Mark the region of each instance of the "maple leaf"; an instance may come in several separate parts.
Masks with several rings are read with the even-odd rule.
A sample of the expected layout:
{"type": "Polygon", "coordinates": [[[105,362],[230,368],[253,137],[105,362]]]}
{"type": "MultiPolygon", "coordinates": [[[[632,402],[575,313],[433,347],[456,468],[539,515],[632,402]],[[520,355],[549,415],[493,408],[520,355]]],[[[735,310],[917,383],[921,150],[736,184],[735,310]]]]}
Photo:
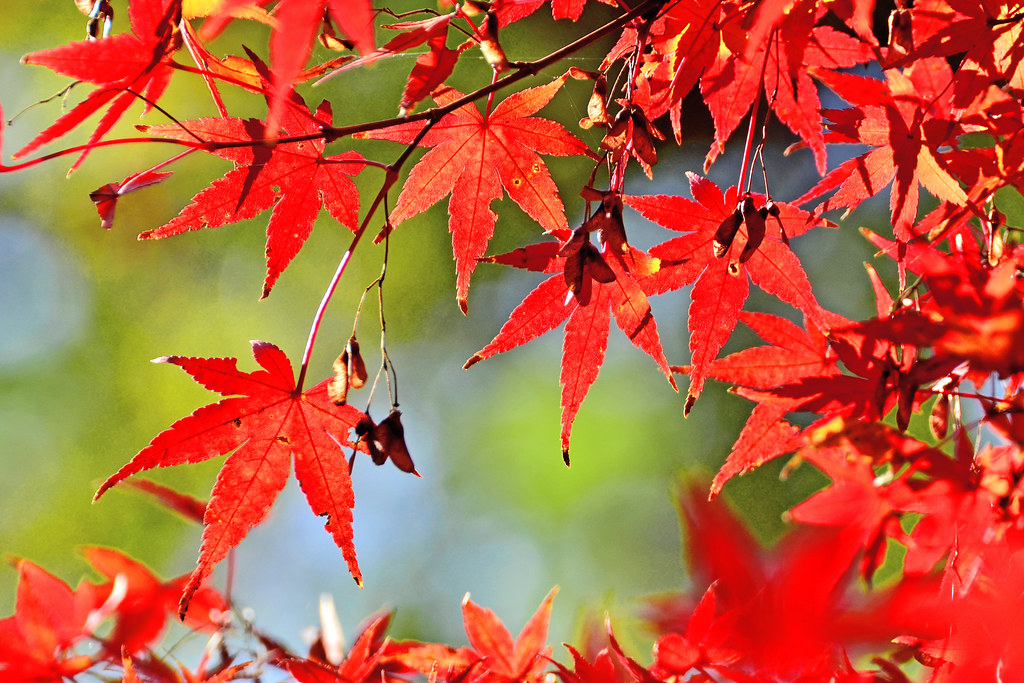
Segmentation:
{"type": "MultiPolygon", "coordinates": [[[[990,265],[962,252],[945,254],[916,242],[904,246],[907,268],[923,277],[930,294],[915,307],[902,307],[884,320],[871,321],[864,326],[866,331],[887,340],[924,347],[932,347],[939,358],[949,359],[954,364],[964,360],[982,377],[993,371],[1003,377],[1024,371],[1024,290],[1018,276],[1024,266],[1024,248],[1018,245],[1004,253],[998,263],[990,265]]],[[[871,235],[871,241],[884,248],[890,246],[885,239],[871,235]]]]}
{"type": "MultiPolygon", "coordinates": [[[[335,219],[354,231],[358,222],[358,190],[351,178],[364,168],[363,157],[354,151],[324,157],[325,140],[321,138],[275,145],[271,151],[262,145],[263,127],[258,121],[228,117],[186,121],[176,125],[147,126],[144,131],[158,136],[194,142],[197,137],[208,143],[252,143],[247,145],[217,149],[212,153],[235,163],[235,168],[193,197],[193,203],[185,207],[178,216],[159,228],[142,232],[138,239],[158,239],[207,227],[219,227],[252,217],[272,207],[273,211],[267,227],[267,272],[261,298],[268,296],[277,279],[304,244],[322,207],[335,219]]],[[[324,126],[330,126],[333,118],[330,103],[324,100],[311,117],[301,98],[293,92],[281,124],[291,136],[318,135],[324,126]]]]}
{"type": "Polygon", "coordinates": [[[813,464],[832,480],[832,484],[788,512],[794,521],[843,528],[847,534],[858,535],[864,551],[860,560],[861,574],[869,582],[886,557],[888,537],[901,542],[907,549],[903,569],[904,575],[921,575],[931,572],[937,562],[957,545],[964,543],[964,558],[970,554],[966,520],[970,519],[971,496],[966,494],[973,484],[969,466],[952,460],[944,453],[883,424],[837,417],[826,421],[820,421],[806,430],[806,443],[797,456],[813,464]],[[905,532],[899,520],[906,515],[920,516],[912,533],[905,532]],[[876,470],[880,466],[892,476],[880,476],[876,470]]]}
{"type": "MultiPolygon", "coordinates": [[[[738,317],[770,345],[751,347],[714,361],[708,373],[709,377],[750,387],[772,388],[809,377],[829,377],[842,374],[837,365],[837,356],[829,347],[825,336],[814,324],[806,323],[806,331],[784,318],[762,313],[740,312],[738,317]]],[[[779,400],[758,403],[742,429],[725,462],[712,481],[711,496],[717,495],[728,480],[737,475],[751,470],[784,453],[795,450],[801,442],[796,438],[800,430],[782,418],[799,403],[779,400]]]]}
{"type": "MultiPolygon", "coordinates": [[[[204,652],[204,661],[194,674],[182,665],[180,677],[171,670],[167,673],[174,678],[166,679],[178,683],[227,683],[234,680],[247,679],[249,676],[237,676],[250,666],[251,662],[246,662],[222,668],[218,671],[208,674],[205,670],[205,662],[206,656],[204,652]]],[[[160,680],[159,677],[140,676],[136,668],[134,661],[128,653],[123,653],[122,658],[122,665],[124,676],[121,683],[143,683],[153,680],[160,680]]]]}
{"type": "Polygon", "coordinates": [[[552,330],[567,320],[560,373],[561,393],[561,448],[567,465],[572,425],[579,408],[596,378],[604,359],[611,315],[633,344],[652,357],[675,389],[675,383],[667,363],[647,296],[637,278],[656,272],[659,263],[643,253],[630,248],[624,256],[606,248],[604,253],[598,253],[589,242],[585,243],[592,251],[575,274],[571,269],[572,258],[559,255],[558,243],[548,241],[484,260],[540,271],[560,273],[539,284],[513,312],[494,339],[465,363],[464,368],[525,343],[552,330]],[[593,263],[599,263],[612,278],[595,279],[593,263]],[[590,291],[583,301],[581,291],[590,291]]]}
{"type": "Polygon", "coordinates": [[[655,667],[679,675],[686,672],[685,666],[716,670],[726,680],[875,680],[852,676],[846,650],[860,643],[882,643],[909,630],[920,631],[921,601],[934,599],[935,584],[907,586],[917,600],[904,600],[899,592],[876,595],[867,601],[853,589],[851,567],[860,549],[858,534],[839,529],[803,527],[794,530],[773,552],[765,552],[720,500],[708,504],[696,489],[679,497],[689,563],[699,599],[676,603],[683,614],[662,615],[660,619],[687,625],[684,633],[661,637],[655,667]]]}
{"type": "Polygon", "coordinates": [[[553,599],[558,590],[557,586],[551,590],[515,640],[493,611],[479,606],[471,601],[468,592],[464,597],[462,605],[464,626],[471,646],[482,661],[484,672],[472,679],[477,682],[510,683],[514,681],[525,683],[539,683],[544,677],[551,649],[545,644],[553,599]]]}
{"type": "Polygon", "coordinates": [[[752,33],[733,21],[728,25],[731,35],[722,36],[726,43],[741,46],[730,51],[720,51],[701,77],[701,92],[715,122],[715,141],[705,161],[705,170],[718,157],[726,142],[763,90],[771,105],[773,113],[812,149],[818,173],[825,174],[826,155],[817,89],[810,75],[820,77],[838,68],[848,68],[872,59],[871,47],[855,38],[826,26],[815,26],[819,0],[799,0],[794,2],[762,3],[752,33]]]}
{"type": "MultiPolygon", "coordinates": [[[[278,0],[274,11],[275,27],[270,39],[270,58],[272,73],[266,131],[267,136],[274,138],[286,115],[287,103],[296,82],[311,55],[315,36],[322,25],[332,18],[363,55],[370,53],[374,47],[373,9],[369,0],[278,0]]],[[[217,10],[210,13],[211,21],[203,27],[206,35],[217,34],[238,9],[270,4],[271,0],[222,0],[217,10]]]]}
{"type": "MultiPolygon", "coordinates": [[[[637,77],[638,100],[652,120],[668,111],[677,142],[682,141],[682,101],[697,83],[715,124],[715,140],[704,165],[707,169],[724,148],[724,144],[764,91],[776,116],[811,147],[819,173],[827,168],[817,89],[811,77],[819,71],[851,67],[873,58],[868,43],[827,26],[814,26],[823,13],[817,11],[818,0],[764,2],[744,8],[713,0],[683,0],[672,3],[643,34],[650,48],[637,77]]],[[[627,29],[604,63],[632,54],[641,34],[627,29]]]]}
{"type": "MultiPolygon", "coordinates": [[[[117,601],[112,610],[115,621],[113,629],[102,641],[109,657],[122,652],[133,654],[147,648],[157,640],[165,628],[168,615],[174,613],[187,577],[183,576],[163,583],[144,565],[115,550],[98,547],[89,547],[83,552],[91,565],[112,583],[98,588],[117,595],[117,601]]],[[[187,624],[193,629],[214,631],[221,626],[220,617],[228,612],[228,605],[218,593],[204,585],[196,593],[192,601],[192,609],[186,617],[187,624]]]]}
{"type": "Polygon", "coordinates": [[[917,217],[920,184],[939,199],[962,206],[968,203],[968,196],[950,171],[949,154],[939,153],[939,147],[951,144],[963,130],[953,119],[951,112],[950,70],[944,59],[930,58],[918,61],[903,72],[893,69],[886,71],[886,82],[849,75],[820,74],[821,79],[838,94],[855,106],[849,109],[827,111],[831,142],[866,144],[875,148],[843,163],[793,203],[805,204],[837,188],[836,193],[816,208],[815,213],[846,207],[851,210],[892,183],[890,202],[894,234],[900,242],[907,242],[913,235],[912,227],[917,217]]]}
{"type": "MultiPolygon", "coordinates": [[[[470,278],[494,231],[497,216],[490,208],[491,203],[502,196],[502,189],[547,232],[569,228],[554,180],[538,154],[563,155],[589,154],[589,149],[557,122],[531,116],[551,101],[568,76],[564,75],[550,83],[511,94],[484,117],[472,103],[451,112],[432,127],[418,144],[431,148],[411,171],[389,219],[393,227],[422,212],[449,194],[449,223],[457,272],[456,295],[461,309],[466,313],[470,278]]],[[[358,134],[354,136],[411,143],[425,124],[416,122],[358,134]]],[[[445,87],[433,93],[434,100],[440,107],[456,102],[463,94],[445,87]]]]}
{"type": "MultiPolygon", "coordinates": [[[[730,187],[725,194],[707,179],[688,172],[693,201],[675,196],[645,196],[623,197],[624,203],[664,227],[690,233],[653,247],[650,254],[661,261],[661,268],[643,280],[644,290],[653,295],[694,284],[689,315],[691,361],[690,386],[684,411],[688,413],[701,392],[712,363],[734,329],[749,290],[748,277],[763,290],[798,308],[813,319],[819,319],[821,311],[799,260],[783,240],[800,235],[817,224],[809,214],[787,204],[778,204],[778,220],[755,219],[743,220],[761,228],[762,235],[755,237],[736,219],[741,202],[738,188],[730,187]],[[728,237],[723,237],[722,227],[736,222],[728,237]]],[[[767,206],[755,206],[761,199],[748,196],[755,213],[767,206]]]]}
{"type": "Polygon", "coordinates": [[[915,3],[911,12],[911,39],[904,54],[898,59],[890,59],[887,67],[902,66],[911,61],[931,57],[949,57],[963,55],[954,75],[954,101],[960,106],[966,106],[979,97],[994,83],[1004,83],[1006,88],[1019,96],[1024,87],[1024,45],[1021,41],[1020,5],[1012,2],[965,2],[954,0],[923,0],[915,3]]]}
{"type": "Polygon", "coordinates": [[[430,50],[418,56],[409,76],[399,104],[399,116],[404,116],[420,101],[442,84],[451,73],[460,54],[471,45],[471,40],[454,49],[446,47],[448,31],[455,12],[424,20],[387,25],[383,28],[404,31],[378,49],[338,68],[320,80],[318,84],[354,68],[371,64],[379,60],[404,54],[425,42],[430,50]]]}
{"type": "MultiPolygon", "coordinates": [[[[277,664],[288,672],[300,683],[362,683],[366,681],[383,681],[382,661],[385,655],[387,642],[383,637],[391,621],[391,613],[386,613],[375,618],[365,627],[356,640],[348,654],[339,662],[332,662],[313,656],[309,658],[284,657],[277,660],[277,664]]],[[[315,654],[324,654],[324,644],[322,635],[314,646],[314,650],[320,650],[315,654]]]]}
{"type": "Polygon", "coordinates": [[[91,150],[91,145],[101,139],[137,99],[144,98],[146,102],[144,113],[148,112],[165,91],[173,71],[170,58],[182,44],[176,27],[180,13],[180,0],[131,0],[128,13],[133,33],[126,33],[94,40],[77,41],[58,48],[31,53],[21,58],[24,63],[46,66],[58,73],[99,86],[89,96],[13,155],[19,158],[68,133],[94,113],[110,105],[89,138],[86,148],[71,167],[72,172],[82,163],[91,150]]]}
{"type": "Polygon", "coordinates": [[[17,561],[19,578],[14,616],[0,620],[0,670],[7,680],[20,681],[59,682],[76,675],[94,665],[93,658],[85,654],[75,654],[71,647],[90,634],[89,613],[103,603],[105,597],[90,584],[85,583],[75,591],[62,581],[28,561],[17,561]]]}
{"type": "Polygon", "coordinates": [[[286,482],[293,457],[296,475],[314,514],[326,516],[325,528],[339,547],[355,580],[362,583],[352,540],[352,510],[354,500],[348,466],[339,445],[351,446],[347,434],[365,414],[350,406],[335,406],[327,394],[327,380],[299,394],[288,358],[276,345],[256,340],[251,345],[255,359],[262,369],[249,373],[238,371],[235,358],[197,358],[170,356],[155,360],[180,366],[206,389],[231,397],[199,409],[155,437],[149,445],[99,487],[95,499],[132,474],[158,467],[195,463],[231,452],[220,472],[205,513],[205,527],[198,563],[183,590],[179,610],[183,616],[191,599],[215,565],[263,519],[286,482]]]}
{"type": "MultiPolygon", "coordinates": [[[[548,0],[498,0],[492,4],[502,26],[516,22],[532,14],[548,0]]],[[[575,22],[581,16],[587,0],[551,0],[552,18],[556,20],[569,19],[575,22]]],[[[616,0],[598,0],[607,5],[617,6],[616,0]]]]}

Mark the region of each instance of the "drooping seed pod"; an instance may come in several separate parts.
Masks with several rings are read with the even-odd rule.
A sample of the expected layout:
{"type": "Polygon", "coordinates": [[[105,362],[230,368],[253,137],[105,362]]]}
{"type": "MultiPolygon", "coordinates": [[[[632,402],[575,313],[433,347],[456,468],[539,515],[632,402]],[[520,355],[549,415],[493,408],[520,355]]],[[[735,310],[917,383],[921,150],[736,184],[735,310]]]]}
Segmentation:
{"type": "Polygon", "coordinates": [[[753,256],[765,237],[766,228],[765,215],[755,208],[753,199],[748,193],[741,202],[743,217],[747,230],[747,242],[738,260],[743,263],[753,256]]]}
{"type": "Polygon", "coordinates": [[[496,11],[490,9],[480,27],[480,40],[479,45],[485,60],[497,75],[510,69],[510,65],[498,39],[498,21],[496,11]]]}
{"type": "Polygon", "coordinates": [[[714,255],[718,258],[722,258],[728,251],[743,221],[743,215],[739,206],[732,214],[722,221],[716,230],[713,242],[714,255]]]}
{"type": "Polygon", "coordinates": [[[350,389],[358,389],[364,386],[368,378],[368,374],[356,338],[352,335],[341,355],[336,359],[332,367],[335,376],[329,380],[327,388],[328,394],[335,405],[344,405],[347,401],[347,394],[350,389]]]}
{"type": "Polygon", "coordinates": [[[401,412],[396,409],[392,409],[388,416],[375,426],[373,433],[373,440],[385,459],[390,459],[399,470],[419,476],[415,469],[414,463],[408,450],[404,435],[404,428],[401,422],[401,412]]]}

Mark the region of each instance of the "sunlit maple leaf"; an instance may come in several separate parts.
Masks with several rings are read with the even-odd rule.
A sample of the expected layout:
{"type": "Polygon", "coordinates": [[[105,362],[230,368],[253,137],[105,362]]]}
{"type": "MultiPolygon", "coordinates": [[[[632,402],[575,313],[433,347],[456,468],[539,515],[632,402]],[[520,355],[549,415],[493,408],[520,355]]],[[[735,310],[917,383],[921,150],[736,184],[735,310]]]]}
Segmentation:
{"type": "Polygon", "coordinates": [[[962,559],[968,564],[974,529],[970,529],[971,507],[989,508],[988,503],[978,507],[967,490],[974,487],[969,463],[955,461],[944,453],[879,422],[835,418],[815,423],[806,430],[806,443],[797,456],[817,467],[832,480],[832,484],[791,510],[789,516],[796,521],[845,529],[844,533],[859,535],[863,551],[860,561],[860,573],[868,582],[885,559],[890,537],[906,546],[903,571],[906,576],[927,574],[956,546],[964,552],[962,559]],[[908,534],[899,521],[906,515],[916,523],[914,531],[908,534]]]}
{"type": "Polygon", "coordinates": [[[953,58],[962,55],[959,66],[954,73],[954,103],[962,107],[981,96],[989,86],[1001,83],[1005,89],[1020,95],[1024,90],[1024,43],[1021,38],[1020,4],[1015,2],[966,2],[954,0],[921,0],[914,3],[911,13],[912,40],[901,60],[890,60],[889,66],[902,66],[910,61],[931,57],[953,58]]]}
{"type": "Polygon", "coordinates": [[[351,445],[347,434],[365,414],[350,406],[336,406],[327,395],[327,380],[300,394],[288,358],[281,350],[268,342],[252,342],[254,357],[263,370],[248,373],[237,370],[235,358],[196,358],[168,356],[156,360],[178,365],[209,390],[232,397],[196,410],[192,415],[178,420],[99,487],[96,498],[129,476],[153,468],[201,462],[230,452],[221,470],[205,513],[205,525],[198,564],[185,585],[179,608],[182,616],[200,585],[220,560],[243,539],[250,529],[262,521],[287,480],[293,458],[296,476],[314,514],[326,516],[325,527],[341,550],[355,581],[362,582],[352,541],[352,509],[354,502],[348,464],[338,444],[351,445]]]}
{"type": "MultiPolygon", "coordinates": [[[[697,83],[715,124],[715,140],[705,162],[705,169],[721,154],[726,141],[762,94],[771,104],[773,114],[811,147],[819,173],[825,173],[826,162],[817,89],[811,76],[820,71],[850,67],[873,58],[869,44],[829,26],[815,26],[822,14],[818,0],[790,0],[747,5],[711,0],[683,0],[669,4],[664,13],[643,33],[651,49],[637,75],[638,100],[652,120],[668,111],[677,141],[682,138],[681,102],[697,83]]],[[[631,54],[639,34],[628,29],[606,61],[631,54]]]]}
{"type": "MultiPolygon", "coordinates": [[[[937,357],[957,363],[964,360],[983,377],[991,372],[1006,376],[1024,371],[1024,289],[1019,276],[1024,266],[1024,248],[1017,246],[1008,250],[994,267],[960,251],[946,254],[918,243],[904,245],[907,269],[920,275],[928,287],[929,296],[913,306],[903,306],[888,318],[866,324],[866,331],[895,342],[933,348],[937,357]]],[[[886,241],[874,235],[872,242],[885,247],[886,241]]]]}
{"type": "Polygon", "coordinates": [[[485,260],[538,271],[559,273],[539,284],[511,314],[509,319],[492,341],[466,361],[466,367],[526,343],[552,330],[566,321],[560,377],[561,387],[561,447],[567,464],[572,425],[579,408],[596,378],[604,360],[611,316],[633,344],[652,357],[675,389],[675,384],[667,363],[647,296],[637,279],[657,271],[658,261],[633,248],[625,254],[618,254],[607,248],[601,253],[587,243],[593,251],[591,256],[612,274],[612,278],[601,281],[594,278],[591,264],[584,261],[577,279],[570,277],[567,257],[558,255],[559,243],[548,242],[533,245],[485,260]],[[581,288],[571,289],[566,280],[583,283],[581,288]],[[580,291],[589,291],[586,300],[581,302],[580,291]]]}
{"type": "Polygon", "coordinates": [[[280,275],[304,244],[322,207],[335,219],[355,231],[358,221],[358,190],[351,178],[364,168],[363,157],[354,151],[324,157],[326,142],[319,136],[322,126],[330,126],[333,118],[330,104],[325,99],[312,117],[300,97],[293,93],[282,119],[283,129],[291,136],[315,135],[315,139],[279,144],[270,149],[262,145],[263,127],[260,122],[229,117],[186,121],[176,125],[148,126],[143,131],[159,136],[194,142],[198,139],[210,143],[243,143],[238,146],[216,149],[213,153],[235,163],[236,167],[193,198],[193,203],[185,207],[178,216],[161,227],[141,233],[139,239],[158,239],[207,227],[219,227],[252,217],[273,207],[267,230],[267,273],[261,297],[266,297],[280,275]]]}
{"type": "MultiPolygon", "coordinates": [[[[468,104],[447,115],[431,128],[418,144],[431,148],[411,171],[389,219],[393,227],[420,213],[450,194],[449,211],[457,278],[456,293],[460,307],[466,312],[470,278],[494,231],[497,216],[489,206],[505,192],[547,232],[569,228],[555,182],[538,154],[563,155],[588,154],[589,149],[558,123],[531,116],[551,101],[566,79],[563,75],[550,83],[511,94],[484,117],[473,104],[468,104]]],[[[355,136],[411,143],[423,127],[422,121],[362,133],[355,136]]],[[[438,105],[445,106],[459,99],[463,94],[446,87],[435,92],[432,97],[438,105]]]]}
{"type": "Polygon", "coordinates": [[[853,37],[827,26],[816,26],[819,0],[799,0],[795,2],[761,3],[754,34],[734,21],[728,25],[733,35],[723,37],[735,52],[720,51],[701,79],[701,92],[715,122],[715,142],[705,161],[705,169],[719,156],[726,142],[763,90],[774,114],[808,145],[813,152],[817,169],[823,175],[826,169],[826,155],[817,89],[811,75],[819,76],[835,69],[852,67],[874,57],[870,47],[853,37]]]}
{"type": "MultiPolygon", "coordinates": [[[[147,113],[164,93],[173,71],[169,61],[181,45],[177,27],[181,9],[179,0],[133,0],[127,10],[133,32],[91,40],[79,41],[60,47],[27,54],[21,61],[45,66],[61,74],[98,86],[85,100],[73,108],[16,153],[14,157],[19,158],[68,133],[94,113],[108,107],[89,138],[87,145],[97,142],[111,129],[133,102],[144,98],[147,113]]],[[[72,172],[80,165],[92,148],[87,147],[72,166],[72,172]]]]}
{"type": "MultiPolygon", "coordinates": [[[[750,237],[746,225],[737,221],[725,239],[721,228],[738,215],[741,196],[734,186],[725,193],[707,179],[689,173],[690,186],[694,201],[675,196],[650,196],[624,197],[624,203],[664,227],[689,233],[651,248],[651,255],[661,260],[661,268],[642,282],[646,292],[653,294],[676,290],[694,283],[689,318],[691,359],[690,384],[685,411],[689,411],[700,394],[712,363],[736,326],[739,314],[749,292],[748,277],[763,290],[798,308],[813,319],[818,319],[821,310],[798,258],[784,241],[801,234],[816,225],[809,214],[787,204],[778,204],[778,221],[766,213],[757,226],[762,235],[750,237]]],[[[765,207],[762,199],[750,196],[754,212],[765,207]]]]}
{"type": "Polygon", "coordinates": [[[904,71],[889,69],[885,82],[846,74],[818,74],[825,83],[855,107],[841,110],[827,110],[826,115],[830,121],[827,142],[865,144],[875,148],[839,165],[794,203],[805,204],[837,188],[836,193],[817,207],[816,214],[837,208],[853,209],[864,200],[878,193],[891,183],[890,203],[893,231],[899,241],[906,242],[913,236],[912,227],[917,219],[920,185],[940,199],[963,206],[969,199],[950,168],[950,155],[939,151],[964,131],[951,117],[951,71],[943,59],[930,58],[918,61],[904,71]]]}
{"type": "MultiPolygon", "coordinates": [[[[769,388],[811,377],[828,377],[841,374],[837,364],[838,357],[829,347],[825,336],[815,325],[808,323],[805,330],[782,317],[761,313],[741,312],[738,317],[770,345],[750,347],[714,361],[708,373],[709,377],[749,387],[769,388]]],[[[751,470],[780,455],[795,450],[801,442],[796,438],[800,430],[782,418],[799,403],[780,401],[758,403],[742,429],[726,461],[715,476],[711,486],[711,496],[717,495],[728,480],[737,475],[751,470]]]]}
{"type": "MultiPolygon", "coordinates": [[[[509,24],[522,19],[532,14],[548,0],[497,0],[493,4],[502,25],[509,24]]],[[[587,0],[551,0],[551,11],[553,19],[557,20],[566,19],[577,21],[584,10],[587,0]]],[[[615,6],[617,4],[615,0],[598,0],[602,3],[615,6]]]]}
{"type": "MultiPolygon", "coordinates": [[[[326,21],[334,20],[349,40],[365,55],[374,49],[373,9],[369,0],[278,0],[274,12],[275,27],[270,39],[270,61],[272,73],[268,116],[266,122],[267,135],[274,137],[280,124],[284,123],[286,103],[299,76],[311,56],[315,37],[326,21]]],[[[222,0],[218,8],[208,13],[212,20],[203,28],[206,35],[217,32],[241,8],[260,7],[270,4],[271,0],[222,0]]]]}
{"type": "Polygon", "coordinates": [[[368,65],[382,59],[408,54],[412,49],[424,44],[430,47],[428,51],[417,56],[399,104],[399,115],[403,116],[444,82],[451,73],[460,54],[474,43],[467,41],[457,48],[448,48],[446,43],[450,26],[455,13],[450,13],[415,22],[406,22],[383,26],[386,28],[402,32],[377,49],[332,71],[318,83],[355,68],[368,65]]]}

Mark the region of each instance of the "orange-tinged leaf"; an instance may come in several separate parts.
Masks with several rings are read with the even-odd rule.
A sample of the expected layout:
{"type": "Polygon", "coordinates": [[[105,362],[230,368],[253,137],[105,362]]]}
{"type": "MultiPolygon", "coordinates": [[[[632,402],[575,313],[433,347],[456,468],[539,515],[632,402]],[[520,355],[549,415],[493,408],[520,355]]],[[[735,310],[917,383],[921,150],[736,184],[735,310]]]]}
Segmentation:
{"type": "Polygon", "coordinates": [[[553,599],[559,590],[557,586],[550,591],[536,611],[521,631],[515,642],[515,670],[522,672],[528,670],[537,663],[547,649],[546,644],[547,634],[553,599]]]}
{"type": "Polygon", "coordinates": [[[58,681],[73,677],[92,666],[94,662],[91,656],[74,652],[71,648],[82,639],[90,635],[89,614],[103,603],[104,595],[91,584],[83,584],[74,591],[64,582],[28,561],[20,560],[16,564],[19,577],[14,615],[0,620],[0,668],[6,680],[23,681],[58,681]]]}
{"type": "Polygon", "coordinates": [[[468,593],[464,596],[462,607],[464,627],[471,647],[485,659],[485,665],[488,669],[504,673],[514,672],[512,660],[514,644],[511,634],[494,612],[473,602],[468,593]]]}
{"type": "Polygon", "coordinates": [[[148,469],[199,462],[230,452],[221,470],[205,513],[205,527],[198,565],[184,589],[179,610],[184,614],[192,596],[213,567],[262,520],[287,480],[293,459],[298,481],[314,513],[326,517],[325,527],[341,550],[355,580],[362,582],[352,541],[351,512],[354,502],[347,462],[338,444],[351,445],[347,435],[364,414],[350,406],[335,406],[327,392],[327,380],[302,393],[297,393],[291,366],[285,354],[273,344],[257,341],[252,344],[254,357],[262,369],[248,374],[237,370],[234,358],[203,359],[172,356],[157,360],[178,365],[207,388],[225,394],[241,394],[204,407],[171,425],[99,488],[96,498],[129,476],[148,469]]]}
{"type": "MultiPolygon", "coordinates": [[[[83,551],[91,565],[102,575],[111,581],[109,591],[111,595],[120,581],[120,600],[111,608],[115,626],[104,639],[104,646],[111,655],[119,652],[136,653],[152,646],[163,632],[169,616],[175,612],[185,577],[163,582],[144,565],[116,550],[98,547],[88,547],[83,551]]],[[[203,587],[197,594],[192,609],[186,619],[189,626],[197,630],[215,630],[221,626],[220,617],[228,612],[228,605],[220,595],[209,587],[203,587]]]]}

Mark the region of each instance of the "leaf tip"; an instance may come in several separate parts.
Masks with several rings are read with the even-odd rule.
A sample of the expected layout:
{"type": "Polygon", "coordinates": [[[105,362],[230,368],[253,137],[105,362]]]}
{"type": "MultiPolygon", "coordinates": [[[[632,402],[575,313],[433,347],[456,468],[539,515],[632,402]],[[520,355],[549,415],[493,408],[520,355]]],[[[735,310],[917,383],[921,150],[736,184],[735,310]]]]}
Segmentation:
{"type": "Polygon", "coordinates": [[[470,602],[470,592],[466,592],[462,600],[461,604],[463,608],[467,606],[470,602]]]}
{"type": "Polygon", "coordinates": [[[176,357],[174,356],[160,356],[162,357],[155,358],[150,361],[152,363],[170,363],[174,361],[176,357]]]}
{"type": "Polygon", "coordinates": [[[569,454],[569,450],[567,448],[562,450],[562,458],[567,468],[571,466],[570,458],[569,454]]]}
{"type": "Polygon", "coordinates": [[[697,400],[697,396],[692,393],[688,393],[684,406],[683,411],[683,416],[688,417],[696,400],[697,400]]]}
{"type": "Polygon", "coordinates": [[[458,304],[461,311],[464,315],[468,316],[468,300],[464,297],[458,297],[458,304]]]}
{"type": "Polygon", "coordinates": [[[475,354],[463,364],[463,369],[467,369],[484,359],[484,357],[480,353],[475,354]]]}

